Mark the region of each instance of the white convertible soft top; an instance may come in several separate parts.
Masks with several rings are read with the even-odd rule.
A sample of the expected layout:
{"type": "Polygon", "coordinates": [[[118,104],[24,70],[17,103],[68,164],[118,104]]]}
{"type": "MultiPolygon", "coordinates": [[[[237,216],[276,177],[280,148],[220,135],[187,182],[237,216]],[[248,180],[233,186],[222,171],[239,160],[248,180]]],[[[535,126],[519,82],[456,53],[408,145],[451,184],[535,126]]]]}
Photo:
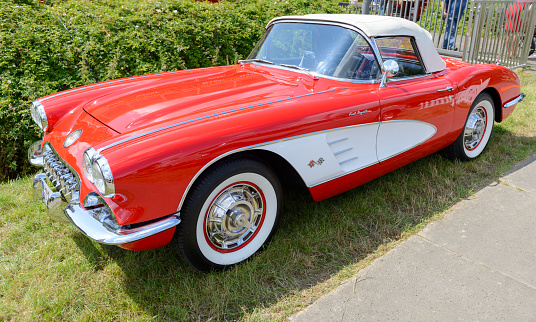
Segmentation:
{"type": "Polygon", "coordinates": [[[302,16],[285,16],[272,19],[268,26],[274,22],[282,20],[293,20],[314,21],[333,22],[351,25],[361,30],[367,37],[396,36],[409,36],[414,37],[419,51],[428,72],[436,72],[442,70],[447,66],[437,52],[433,44],[432,38],[429,32],[423,29],[415,23],[405,19],[395,17],[371,15],[345,14],[311,14],[302,16]]]}

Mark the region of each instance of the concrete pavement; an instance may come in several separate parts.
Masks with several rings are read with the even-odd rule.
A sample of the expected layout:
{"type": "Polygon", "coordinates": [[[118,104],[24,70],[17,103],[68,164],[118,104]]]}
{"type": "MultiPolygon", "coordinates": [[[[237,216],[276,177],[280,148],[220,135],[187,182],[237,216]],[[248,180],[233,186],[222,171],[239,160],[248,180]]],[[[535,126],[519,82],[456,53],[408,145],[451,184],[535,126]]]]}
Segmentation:
{"type": "Polygon", "coordinates": [[[290,319],[294,321],[334,321],[379,320],[489,320],[536,321],[536,154],[506,175],[450,209],[442,219],[433,223],[392,250],[336,289],[290,319]]]}

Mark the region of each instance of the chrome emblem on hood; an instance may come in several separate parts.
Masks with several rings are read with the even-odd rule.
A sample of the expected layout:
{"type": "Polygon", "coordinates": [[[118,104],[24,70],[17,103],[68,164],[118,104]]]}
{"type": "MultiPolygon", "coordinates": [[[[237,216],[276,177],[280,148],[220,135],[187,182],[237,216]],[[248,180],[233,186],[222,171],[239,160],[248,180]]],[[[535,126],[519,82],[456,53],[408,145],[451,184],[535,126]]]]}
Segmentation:
{"type": "Polygon", "coordinates": [[[77,129],[68,136],[65,140],[63,144],[63,147],[67,148],[68,147],[74,143],[80,136],[82,132],[82,129],[77,129]]]}

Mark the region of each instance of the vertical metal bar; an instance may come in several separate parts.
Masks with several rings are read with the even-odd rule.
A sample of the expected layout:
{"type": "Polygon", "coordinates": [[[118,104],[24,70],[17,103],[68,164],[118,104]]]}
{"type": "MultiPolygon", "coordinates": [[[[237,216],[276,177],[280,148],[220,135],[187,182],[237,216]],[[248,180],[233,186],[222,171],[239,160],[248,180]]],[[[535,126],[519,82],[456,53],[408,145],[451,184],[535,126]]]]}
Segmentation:
{"type": "Polygon", "coordinates": [[[502,28],[503,24],[504,7],[504,3],[498,3],[495,7],[495,22],[493,30],[494,44],[492,48],[492,59],[492,63],[496,63],[498,58],[498,53],[500,49],[500,32],[502,28]]]}
{"type": "Polygon", "coordinates": [[[500,45],[498,51],[498,64],[505,64],[505,56],[507,52],[506,48],[507,44],[507,37],[508,37],[506,29],[506,20],[507,18],[506,11],[508,7],[509,3],[507,2],[503,3],[502,10],[501,29],[500,33],[499,40],[500,45]]]}
{"type": "Polygon", "coordinates": [[[482,24],[481,22],[482,27],[480,28],[479,29],[479,40],[480,38],[478,53],[478,62],[481,63],[485,62],[485,50],[487,42],[485,37],[484,36],[486,32],[488,16],[489,9],[489,5],[488,3],[484,3],[482,9],[481,20],[482,24]]]}
{"type": "Polygon", "coordinates": [[[437,17],[437,14],[432,15],[434,14],[437,9],[436,8],[436,0],[432,0],[432,5],[431,5],[429,10],[427,9],[426,17],[428,28],[432,35],[432,39],[435,39],[436,27],[436,25],[432,22],[434,17],[438,18],[437,17]]]}
{"type": "Polygon", "coordinates": [[[489,3],[488,3],[486,7],[486,23],[485,28],[483,31],[483,46],[481,46],[481,52],[482,62],[487,63],[489,63],[490,55],[489,51],[491,39],[490,40],[491,29],[494,11],[494,5],[489,3]]]}
{"type": "Polygon", "coordinates": [[[468,25],[465,38],[464,48],[462,58],[462,60],[468,62],[471,55],[471,46],[473,37],[472,36],[472,32],[474,28],[474,4],[472,4],[469,10],[469,16],[468,25]]]}
{"type": "Polygon", "coordinates": [[[455,12],[457,19],[456,17],[456,21],[455,26],[451,26],[451,29],[454,28],[454,40],[453,47],[452,49],[456,48],[456,44],[458,36],[458,26],[460,18],[462,18],[461,15],[462,4],[464,0],[454,0],[456,3],[456,5],[459,5],[457,12],[455,12]]]}
{"type": "MultiPolygon", "coordinates": [[[[422,26],[421,27],[426,29],[430,31],[431,32],[432,30],[431,25],[431,11],[433,7],[434,0],[427,0],[427,5],[425,9],[424,8],[425,12],[424,19],[420,20],[425,23],[420,25],[422,26]],[[430,20],[430,23],[427,22],[430,20]],[[431,4],[432,1],[432,6],[431,4]]],[[[432,38],[434,38],[434,35],[432,35],[432,38]]]]}
{"type": "Polygon", "coordinates": [[[525,65],[530,47],[530,42],[532,38],[530,33],[529,22],[532,21],[530,12],[534,10],[529,10],[528,3],[524,3],[524,17],[520,32],[524,35],[523,38],[520,38],[522,42],[520,50],[518,62],[518,66],[522,66],[525,65]]]}
{"type": "MultiPolygon", "coordinates": [[[[419,9],[420,0],[416,0],[415,2],[411,2],[411,3],[413,7],[413,22],[417,23],[417,17],[420,16],[419,11],[420,7],[419,9]]],[[[411,13],[411,10],[410,11],[411,13]]]]}
{"type": "Polygon", "coordinates": [[[438,10],[440,11],[439,20],[439,28],[438,27],[438,15],[433,15],[434,21],[434,33],[436,33],[436,30],[438,29],[440,30],[437,32],[438,36],[438,42],[437,47],[439,47],[439,43],[441,39],[442,29],[444,19],[442,15],[443,14],[441,10],[440,9],[441,7],[440,2],[443,0],[438,0],[437,4],[436,5],[436,10],[438,10]]]}
{"type": "Polygon", "coordinates": [[[467,15],[468,8],[471,4],[472,6],[471,0],[468,0],[468,3],[466,4],[466,8],[463,15],[463,19],[460,37],[459,50],[459,51],[463,51],[463,49],[465,45],[465,39],[464,35],[466,34],[466,22],[468,14],[467,15]]]}
{"type": "Polygon", "coordinates": [[[482,3],[479,3],[476,10],[472,41],[471,55],[470,63],[474,64],[478,62],[478,52],[479,54],[481,36],[480,36],[482,29],[483,25],[482,20],[482,3]]]}
{"type": "Polygon", "coordinates": [[[371,0],[364,0],[363,5],[363,10],[362,8],[363,14],[369,14],[370,10],[370,7],[369,9],[371,2],[371,0]]]}
{"type": "Polygon", "coordinates": [[[509,67],[514,65],[515,57],[516,34],[515,30],[517,26],[517,22],[518,16],[516,13],[516,9],[517,3],[515,2],[510,2],[509,7],[511,10],[507,16],[506,22],[507,34],[506,48],[505,59],[505,66],[509,67]]]}

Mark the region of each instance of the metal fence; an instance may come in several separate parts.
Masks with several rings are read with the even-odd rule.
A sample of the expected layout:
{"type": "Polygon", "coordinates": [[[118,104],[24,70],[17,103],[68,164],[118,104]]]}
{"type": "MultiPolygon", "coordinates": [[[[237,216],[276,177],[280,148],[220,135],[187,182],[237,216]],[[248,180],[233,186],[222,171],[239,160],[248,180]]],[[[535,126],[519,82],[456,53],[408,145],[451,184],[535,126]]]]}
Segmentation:
{"type": "Polygon", "coordinates": [[[471,63],[488,63],[504,65],[510,68],[517,68],[526,65],[536,24],[536,0],[522,1],[506,0],[359,0],[362,2],[338,4],[346,7],[349,13],[396,16],[413,21],[430,32],[438,52],[443,55],[459,58],[471,63]]]}

